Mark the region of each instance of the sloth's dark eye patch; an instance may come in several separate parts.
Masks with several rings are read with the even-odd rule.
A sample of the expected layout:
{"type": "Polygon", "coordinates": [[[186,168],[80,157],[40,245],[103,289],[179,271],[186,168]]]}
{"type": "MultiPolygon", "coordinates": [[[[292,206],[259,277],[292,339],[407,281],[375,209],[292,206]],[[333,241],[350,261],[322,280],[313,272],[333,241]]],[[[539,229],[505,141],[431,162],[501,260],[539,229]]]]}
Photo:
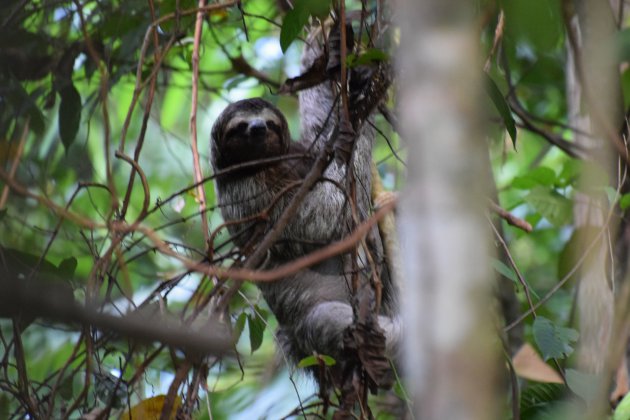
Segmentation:
{"type": "Polygon", "coordinates": [[[272,120],[267,120],[266,123],[268,128],[278,135],[278,137],[282,137],[282,132],[281,128],[277,123],[272,120]]]}
{"type": "Polygon", "coordinates": [[[229,129],[225,136],[226,140],[245,135],[248,125],[246,122],[241,122],[237,125],[229,129]]]}

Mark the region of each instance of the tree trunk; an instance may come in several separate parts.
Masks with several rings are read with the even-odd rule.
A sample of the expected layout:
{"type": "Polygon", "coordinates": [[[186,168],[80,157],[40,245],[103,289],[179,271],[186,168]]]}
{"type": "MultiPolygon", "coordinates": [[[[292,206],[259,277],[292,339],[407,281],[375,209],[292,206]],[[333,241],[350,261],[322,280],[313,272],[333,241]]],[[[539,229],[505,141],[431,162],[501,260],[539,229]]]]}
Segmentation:
{"type": "MultiPolygon", "coordinates": [[[[590,150],[589,160],[595,164],[587,165],[582,174],[580,191],[576,191],[574,207],[575,228],[580,234],[580,253],[589,252],[579,272],[578,294],[576,302],[580,336],[577,362],[580,370],[610,378],[612,366],[619,364],[607,359],[613,326],[614,305],[612,269],[611,246],[615,228],[608,219],[609,207],[607,197],[602,193],[605,186],[618,187],[619,175],[614,143],[620,141],[618,130],[623,120],[621,90],[614,38],[616,24],[612,9],[605,3],[594,0],[579,0],[574,3],[576,15],[572,17],[567,13],[569,21],[567,73],[567,92],[569,124],[579,129],[575,135],[575,142],[590,150]],[[602,182],[597,170],[593,170],[596,166],[609,175],[609,180],[602,182]],[[579,133],[590,133],[589,137],[579,133]]],[[[606,379],[597,405],[586,414],[586,418],[599,418],[605,410],[605,394],[608,384],[606,379]]]]}
{"type": "Polygon", "coordinates": [[[399,220],[405,284],[404,311],[407,341],[405,345],[406,375],[413,400],[416,417],[424,419],[488,419],[496,417],[499,398],[495,392],[498,342],[490,307],[493,276],[489,266],[489,226],[484,214],[487,195],[485,157],[487,146],[483,140],[477,112],[480,108],[481,65],[478,55],[479,35],[474,28],[470,1],[407,0],[401,10],[402,42],[399,59],[400,81],[399,108],[403,137],[408,145],[408,182],[402,196],[399,220]]]}

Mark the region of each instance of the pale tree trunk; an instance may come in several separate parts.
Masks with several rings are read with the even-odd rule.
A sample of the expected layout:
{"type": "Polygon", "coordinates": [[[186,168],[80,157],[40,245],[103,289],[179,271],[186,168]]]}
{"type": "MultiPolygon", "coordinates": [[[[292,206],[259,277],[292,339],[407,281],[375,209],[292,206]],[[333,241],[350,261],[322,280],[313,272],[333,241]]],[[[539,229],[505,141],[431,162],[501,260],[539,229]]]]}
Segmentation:
{"type": "Polygon", "coordinates": [[[401,45],[399,57],[399,109],[403,136],[408,146],[408,183],[402,194],[399,223],[405,287],[404,302],[405,334],[408,339],[405,345],[405,373],[413,400],[416,419],[491,419],[497,416],[496,369],[499,364],[496,323],[491,313],[491,291],[494,278],[489,266],[490,228],[484,214],[484,205],[487,195],[486,176],[487,146],[482,135],[477,112],[480,108],[481,66],[479,58],[479,35],[474,28],[470,1],[434,0],[424,1],[408,0],[401,3],[401,45]]]}
{"type": "MultiPolygon", "coordinates": [[[[615,55],[615,33],[616,19],[607,3],[595,0],[579,0],[574,3],[576,15],[570,21],[567,69],[567,89],[569,124],[579,129],[575,136],[575,141],[591,151],[589,158],[610,176],[610,185],[617,188],[619,173],[614,143],[621,141],[618,132],[622,121],[621,98],[618,64],[615,55]],[[591,133],[589,137],[578,132],[591,133]]],[[[575,227],[581,234],[579,255],[588,251],[588,255],[579,271],[578,293],[576,302],[580,336],[578,348],[578,369],[609,378],[617,362],[607,359],[611,338],[621,338],[613,336],[614,297],[613,293],[614,285],[611,248],[614,226],[608,226],[609,206],[602,187],[607,186],[595,180],[601,179],[591,165],[586,167],[582,175],[580,190],[575,195],[574,211],[575,227]]],[[[604,380],[598,405],[585,415],[589,418],[599,418],[605,409],[608,381],[604,380]]],[[[611,6],[618,10],[619,5],[611,1],[611,6]]]]}
{"type": "MultiPolygon", "coordinates": [[[[614,53],[614,37],[615,23],[612,11],[604,2],[592,0],[582,0],[575,3],[577,13],[570,23],[572,41],[567,62],[567,93],[570,124],[591,136],[576,134],[575,141],[592,151],[590,158],[609,174],[612,186],[616,187],[618,174],[613,145],[621,120],[619,74],[614,53]]],[[[611,252],[609,231],[602,232],[607,221],[608,205],[602,189],[605,185],[598,185],[592,181],[600,177],[587,166],[582,176],[581,189],[576,194],[574,212],[576,229],[582,230],[582,252],[591,246],[591,251],[580,270],[577,302],[579,319],[580,339],[578,351],[578,364],[580,369],[593,373],[602,373],[606,361],[605,357],[611,334],[613,314],[613,280],[610,276],[611,252]]]]}

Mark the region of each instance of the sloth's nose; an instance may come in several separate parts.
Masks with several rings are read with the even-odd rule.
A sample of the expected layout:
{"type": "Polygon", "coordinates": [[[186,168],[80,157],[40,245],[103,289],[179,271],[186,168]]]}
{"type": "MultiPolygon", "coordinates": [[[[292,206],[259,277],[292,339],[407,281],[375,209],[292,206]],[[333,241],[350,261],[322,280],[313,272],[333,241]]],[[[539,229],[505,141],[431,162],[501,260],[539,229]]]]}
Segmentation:
{"type": "Polygon", "coordinates": [[[249,122],[248,128],[248,132],[250,136],[255,137],[260,137],[266,134],[267,129],[265,120],[260,119],[254,119],[249,122]]]}

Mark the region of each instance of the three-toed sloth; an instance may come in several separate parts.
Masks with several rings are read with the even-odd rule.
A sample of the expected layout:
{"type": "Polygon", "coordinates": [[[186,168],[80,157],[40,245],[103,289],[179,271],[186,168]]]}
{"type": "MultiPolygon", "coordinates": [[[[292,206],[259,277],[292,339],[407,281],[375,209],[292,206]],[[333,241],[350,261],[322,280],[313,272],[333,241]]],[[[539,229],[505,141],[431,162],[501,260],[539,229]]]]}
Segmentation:
{"type": "MultiPolygon", "coordinates": [[[[292,141],[284,115],[272,104],[260,98],[243,100],[230,104],[220,115],[212,128],[211,143],[211,162],[215,172],[234,167],[215,179],[218,203],[233,240],[243,250],[251,249],[274,224],[292,199],[294,193],[328,140],[339,123],[340,106],[335,94],[338,89],[336,82],[328,80],[318,85],[300,92],[299,97],[302,136],[299,142],[292,141]],[[303,156],[260,165],[242,165],[254,161],[285,156],[297,153],[303,156]]],[[[279,323],[279,338],[285,350],[297,361],[314,353],[332,356],[338,363],[338,369],[343,369],[344,335],[353,322],[352,273],[357,271],[363,282],[375,274],[382,282],[382,303],[376,320],[386,339],[387,350],[391,356],[396,352],[402,329],[398,314],[396,293],[383,259],[378,230],[374,229],[371,245],[356,252],[328,259],[288,277],[272,282],[258,285],[279,323]]],[[[360,223],[369,217],[371,208],[371,157],[375,132],[367,126],[359,129],[350,159],[333,159],[324,171],[321,178],[310,190],[270,251],[264,268],[273,268],[345,237],[360,223]],[[347,189],[350,174],[356,180],[354,197],[347,189]],[[356,204],[354,213],[351,199],[356,204]]],[[[302,66],[306,69],[321,50],[318,45],[305,46],[302,66]]]]}

